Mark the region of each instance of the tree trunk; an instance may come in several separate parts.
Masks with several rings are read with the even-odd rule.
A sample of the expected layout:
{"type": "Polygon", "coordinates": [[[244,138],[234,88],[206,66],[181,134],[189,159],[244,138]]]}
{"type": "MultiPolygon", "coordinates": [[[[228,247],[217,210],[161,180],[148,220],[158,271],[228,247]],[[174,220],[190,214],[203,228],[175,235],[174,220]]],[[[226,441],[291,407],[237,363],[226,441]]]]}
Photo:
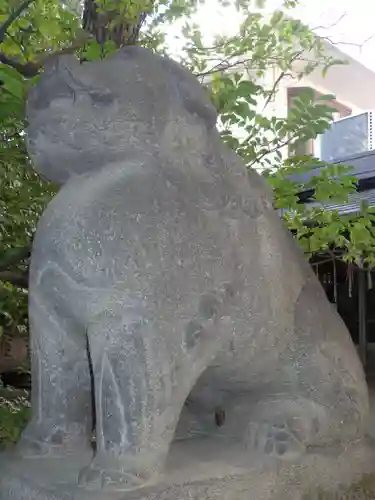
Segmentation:
{"type": "Polygon", "coordinates": [[[146,12],[139,13],[136,20],[127,20],[126,15],[118,10],[114,10],[102,12],[98,9],[96,0],[85,0],[83,16],[82,27],[94,36],[99,44],[103,45],[106,41],[112,41],[117,47],[121,47],[125,45],[133,45],[137,43],[140,30],[147,16],[146,12]]]}
{"type": "Polygon", "coordinates": [[[3,336],[0,341],[0,374],[2,373],[15,372],[22,366],[26,367],[28,364],[29,344],[28,339],[19,337],[13,337],[3,336]]]}

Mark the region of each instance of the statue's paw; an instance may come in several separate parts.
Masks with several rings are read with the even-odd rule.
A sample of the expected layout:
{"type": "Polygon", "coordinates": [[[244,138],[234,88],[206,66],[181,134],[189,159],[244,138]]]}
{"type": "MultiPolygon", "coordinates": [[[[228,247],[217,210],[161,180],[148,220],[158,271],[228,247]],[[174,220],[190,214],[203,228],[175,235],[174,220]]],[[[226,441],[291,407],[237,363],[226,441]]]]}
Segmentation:
{"type": "Polygon", "coordinates": [[[79,474],[78,481],[78,485],[89,490],[98,490],[102,489],[112,491],[121,491],[132,490],[144,486],[146,479],[131,472],[116,468],[109,467],[98,462],[94,459],[89,466],[82,469],[79,474]]]}
{"type": "Polygon", "coordinates": [[[92,448],[89,441],[89,436],[79,433],[74,429],[69,433],[56,426],[43,426],[35,422],[31,421],[22,434],[20,439],[17,444],[16,449],[16,453],[24,458],[64,458],[68,455],[88,456],[92,457],[92,448]]]}
{"type": "Polygon", "coordinates": [[[24,438],[20,438],[22,439],[17,443],[16,448],[16,453],[24,458],[45,457],[49,456],[51,453],[50,446],[44,443],[24,438]]]}
{"type": "Polygon", "coordinates": [[[306,452],[306,447],[299,439],[296,433],[295,433],[289,428],[287,424],[273,424],[269,422],[251,422],[249,426],[247,445],[257,451],[264,453],[269,456],[287,460],[294,460],[298,458],[306,452]]]}
{"type": "Polygon", "coordinates": [[[24,437],[22,437],[16,447],[16,452],[20,457],[28,459],[35,458],[58,459],[62,459],[72,455],[77,456],[92,457],[93,451],[89,444],[82,440],[76,442],[70,442],[62,444],[56,444],[46,441],[35,440],[24,437]]]}
{"type": "Polygon", "coordinates": [[[64,458],[67,453],[65,447],[58,445],[54,445],[50,443],[31,439],[27,438],[21,438],[16,447],[16,453],[23,458],[64,458]]]}

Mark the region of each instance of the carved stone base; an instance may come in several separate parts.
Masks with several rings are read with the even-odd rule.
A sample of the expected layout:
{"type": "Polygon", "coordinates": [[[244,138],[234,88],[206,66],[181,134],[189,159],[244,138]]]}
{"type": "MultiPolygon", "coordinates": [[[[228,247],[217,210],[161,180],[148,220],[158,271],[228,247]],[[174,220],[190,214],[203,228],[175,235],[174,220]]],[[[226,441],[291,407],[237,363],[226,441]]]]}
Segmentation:
{"type": "Polygon", "coordinates": [[[20,461],[10,455],[3,455],[0,459],[0,500],[256,500],[301,500],[305,498],[318,498],[318,490],[338,492],[375,470],[375,445],[369,440],[363,443],[355,443],[344,450],[332,449],[309,453],[301,460],[294,462],[268,458],[242,450],[237,446],[222,446],[208,440],[201,439],[196,441],[187,441],[176,443],[172,449],[165,473],[158,481],[140,489],[126,492],[87,491],[76,486],[78,471],[91,457],[67,457],[63,462],[58,459],[32,459],[20,461]],[[310,493],[311,497],[303,497],[310,493]]]}

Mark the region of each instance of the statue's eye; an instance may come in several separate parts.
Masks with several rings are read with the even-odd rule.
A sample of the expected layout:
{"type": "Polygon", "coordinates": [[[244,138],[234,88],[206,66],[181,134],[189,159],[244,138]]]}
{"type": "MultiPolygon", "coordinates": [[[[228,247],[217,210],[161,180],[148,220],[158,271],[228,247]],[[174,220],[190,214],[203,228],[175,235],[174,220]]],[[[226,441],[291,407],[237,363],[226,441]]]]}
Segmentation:
{"type": "Polygon", "coordinates": [[[73,101],[75,96],[74,91],[71,87],[62,80],[58,78],[52,78],[47,81],[42,79],[37,85],[30,93],[29,97],[29,101],[32,107],[39,110],[48,108],[53,100],[64,98],[69,99],[73,101]]]}
{"type": "Polygon", "coordinates": [[[93,105],[103,106],[107,106],[113,103],[114,99],[114,96],[110,93],[90,92],[89,93],[90,97],[93,105]]]}

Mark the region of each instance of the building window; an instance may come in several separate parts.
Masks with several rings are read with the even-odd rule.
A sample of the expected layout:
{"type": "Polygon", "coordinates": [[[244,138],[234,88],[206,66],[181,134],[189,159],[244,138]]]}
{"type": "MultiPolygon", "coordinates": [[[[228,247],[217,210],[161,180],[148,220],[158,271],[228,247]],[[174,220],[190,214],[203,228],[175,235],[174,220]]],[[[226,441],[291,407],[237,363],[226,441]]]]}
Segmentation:
{"type": "MultiPolygon", "coordinates": [[[[296,155],[315,155],[316,153],[314,145],[315,141],[311,139],[306,142],[307,143],[300,144],[295,148],[288,147],[288,152],[289,156],[296,155]]],[[[336,100],[326,101],[326,104],[337,110],[333,115],[333,121],[346,117],[352,114],[352,110],[343,104],[336,100]]],[[[291,87],[287,89],[287,98],[288,114],[293,106],[293,101],[301,92],[305,91],[307,87],[291,87]]],[[[315,92],[317,99],[322,95],[320,92],[316,91],[315,92]]]]}

